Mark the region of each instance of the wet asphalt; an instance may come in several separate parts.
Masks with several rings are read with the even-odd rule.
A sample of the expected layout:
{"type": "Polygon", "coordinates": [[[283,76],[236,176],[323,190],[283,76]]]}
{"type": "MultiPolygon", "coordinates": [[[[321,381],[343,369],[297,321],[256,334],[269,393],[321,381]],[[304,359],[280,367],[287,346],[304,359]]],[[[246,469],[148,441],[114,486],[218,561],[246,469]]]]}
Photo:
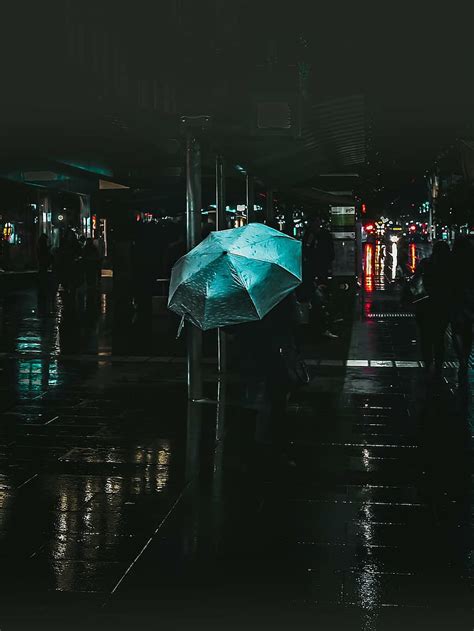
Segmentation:
{"type": "Polygon", "coordinates": [[[287,434],[297,467],[275,466],[262,457],[252,462],[255,412],[239,405],[240,385],[233,369],[219,381],[213,357],[213,338],[207,341],[204,402],[187,404],[182,348],[172,334],[174,322],[155,315],[147,344],[140,346],[137,327],[131,323],[126,347],[115,347],[109,294],[66,314],[60,298],[46,310],[39,308],[35,291],[12,292],[2,299],[0,345],[0,578],[1,582],[0,629],[277,629],[368,630],[473,629],[474,534],[472,390],[457,388],[455,357],[449,352],[442,382],[433,385],[423,375],[413,318],[400,309],[397,285],[379,269],[365,292],[346,305],[338,340],[322,340],[308,327],[303,337],[312,382],[292,395],[286,415],[287,434]]]}

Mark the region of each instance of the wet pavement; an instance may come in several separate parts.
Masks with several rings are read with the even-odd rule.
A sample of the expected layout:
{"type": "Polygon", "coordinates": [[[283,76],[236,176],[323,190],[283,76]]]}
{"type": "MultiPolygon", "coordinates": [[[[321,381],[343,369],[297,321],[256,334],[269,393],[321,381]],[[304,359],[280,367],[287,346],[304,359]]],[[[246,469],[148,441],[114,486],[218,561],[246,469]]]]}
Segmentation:
{"type": "Polygon", "coordinates": [[[474,575],[473,419],[471,389],[456,389],[456,358],[449,354],[442,382],[435,388],[424,379],[413,318],[400,310],[396,286],[379,267],[361,298],[352,305],[353,315],[340,325],[340,339],[323,341],[307,331],[304,346],[311,372],[311,383],[290,397],[287,415],[288,439],[292,444],[297,467],[269,467],[264,458],[250,466],[255,413],[238,405],[239,383],[232,371],[219,381],[211,352],[205,366],[205,401],[186,404],[185,366],[173,336],[157,335],[169,325],[158,323],[153,343],[133,353],[113,353],[113,327],[102,297],[93,324],[73,313],[82,335],[74,348],[64,348],[58,336],[65,319],[60,308],[44,315],[37,312],[34,293],[9,294],[3,301],[0,367],[0,570],[1,584],[0,629],[5,630],[42,629],[277,629],[368,630],[473,629],[474,575]],[[97,331],[93,342],[87,330],[97,331]]]}

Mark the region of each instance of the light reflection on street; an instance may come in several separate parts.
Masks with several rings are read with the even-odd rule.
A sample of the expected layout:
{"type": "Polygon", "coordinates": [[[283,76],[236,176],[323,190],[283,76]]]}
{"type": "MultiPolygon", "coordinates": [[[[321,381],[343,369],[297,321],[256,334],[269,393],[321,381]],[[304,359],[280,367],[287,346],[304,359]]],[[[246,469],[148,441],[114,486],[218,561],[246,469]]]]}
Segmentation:
{"type": "MultiPolygon", "coordinates": [[[[363,269],[364,275],[364,290],[369,293],[375,290],[383,290],[388,288],[387,283],[396,281],[400,273],[398,244],[395,242],[385,245],[380,240],[375,243],[366,243],[364,246],[363,269]]],[[[408,269],[410,273],[414,273],[419,260],[425,255],[423,252],[423,246],[418,246],[414,243],[409,244],[408,259],[408,269]]]]}
{"type": "Polygon", "coordinates": [[[398,248],[397,243],[393,243],[392,246],[392,263],[391,268],[392,274],[391,276],[393,281],[395,280],[397,276],[398,262],[398,248]]]}
{"type": "Polygon", "coordinates": [[[68,301],[62,292],[49,296],[47,302],[33,290],[13,300],[7,295],[0,306],[0,328],[2,332],[0,343],[0,350],[17,353],[24,356],[52,356],[76,354],[81,351],[88,353],[110,354],[111,347],[110,330],[110,306],[107,295],[103,293],[92,298],[79,292],[76,301],[68,301]],[[24,317],[25,309],[28,315],[24,317]]]}
{"type": "Polygon", "coordinates": [[[416,251],[416,247],[414,243],[411,243],[409,249],[409,267],[411,272],[414,273],[416,268],[417,260],[416,251]]]}
{"type": "Polygon", "coordinates": [[[359,522],[363,542],[362,563],[357,581],[358,603],[361,607],[364,613],[363,627],[365,631],[374,631],[377,627],[378,608],[380,604],[381,596],[381,591],[380,574],[376,563],[373,558],[374,542],[374,518],[371,501],[371,488],[367,485],[365,489],[368,501],[364,502],[361,511],[361,518],[359,522]]]}
{"type": "Polygon", "coordinates": [[[57,360],[43,359],[37,359],[33,360],[19,360],[18,365],[18,377],[17,381],[18,387],[20,393],[40,393],[50,387],[56,387],[60,382],[60,378],[57,360]]]}
{"type": "Polygon", "coordinates": [[[101,479],[95,476],[86,477],[81,484],[71,484],[71,478],[64,475],[58,489],[56,517],[54,521],[54,535],[49,546],[49,554],[53,562],[52,566],[55,576],[56,589],[60,591],[73,591],[79,576],[86,564],[100,557],[108,546],[116,547],[119,543],[118,537],[122,515],[124,480],[118,477],[101,479]],[[113,510],[108,510],[104,507],[113,499],[113,510]],[[91,537],[94,537],[95,546],[90,545],[91,537]],[[68,563],[72,558],[75,563],[68,563]]]}
{"type": "Polygon", "coordinates": [[[369,292],[373,291],[374,287],[373,280],[373,244],[368,243],[365,247],[365,255],[364,259],[365,263],[364,268],[364,273],[365,281],[364,286],[366,291],[369,292]]]}

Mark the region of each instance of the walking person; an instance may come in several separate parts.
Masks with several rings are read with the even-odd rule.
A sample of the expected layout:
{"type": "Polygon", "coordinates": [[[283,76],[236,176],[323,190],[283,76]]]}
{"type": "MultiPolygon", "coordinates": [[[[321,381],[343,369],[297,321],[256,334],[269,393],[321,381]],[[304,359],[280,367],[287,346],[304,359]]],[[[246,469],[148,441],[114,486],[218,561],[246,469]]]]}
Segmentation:
{"type": "Polygon", "coordinates": [[[40,307],[43,311],[45,309],[48,301],[49,287],[49,281],[48,276],[50,267],[52,263],[52,256],[49,244],[47,234],[41,234],[38,240],[37,249],[38,277],[38,299],[40,307]]]}
{"type": "Polygon", "coordinates": [[[402,235],[399,239],[396,245],[397,253],[397,265],[396,276],[399,280],[404,281],[408,276],[410,272],[408,265],[409,263],[409,245],[408,241],[406,237],[402,235]]]}
{"type": "Polygon", "coordinates": [[[43,233],[38,239],[37,250],[37,256],[39,280],[40,289],[44,289],[47,284],[47,274],[52,262],[52,257],[51,250],[49,244],[47,235],[43,233]]]}
{"type": "MultiPolygon", "coordinates": [[[[237,340],[240,353],[240,365],[243,372],[248,402],[255,404],[257,399],[259,387],[261,396],[257,406],[257,413],[255,439],[258,457],[276,464],[294,465],[294,461],[288,453],[286,425],[286,414],[287,402],[300,368],[297,364],[296,328],[298,320],[295,292],[293,292],[280,303],[261,320],[238,325],[230,329],[237,340]]],[[[305,374],[300,379],[304,381],[305,374]]]]}
{"type": "Polygon", "coordinates": [[[298,292],[298,297],[311,303],[313,318],[317,320],[318,327],[322,336],[331,339],[338,339],[331,329],[332,323],[329,304],[330,300],[330,293],[328,289],[328,284],[332,266],[335,256],[333,237],[320,218],[316,217],[308,228],[303,237],[303,283],[298,292]]]}
{"type": "Polygon", "coordinates": [[[8,271],[10,268],[10,244],[7,238],[2,234],[0,234],[0,271],[8,271]]]}
{"type": "Polygon", "coordinates": [[[411,282],[415,284],[421,280],[424,294],[414,301],[415,313],[419,331],[421,350],[426,372],[439,380],[441,377],[445,354],[445,336],[450,318],[451,292],[452,277],[451,270],[451,253],[447,243],[439,241],[434,244],[431,256],[422,260],[418,266],[411,282]]]}
{"type": "MultiPolygon", "coordinates": [[[[158,240],[156,224],[151,223],[138,224],[132,250],[132,264],[134,291],[134,300],[137,311],[137,317],[139,322],[151,327],[153,307],[153,295],[156,279],[158,275],[160,254],[157,250],[156,245],[158,240]]],[[[151,332],[146,328],[146,336],[151,332]]],[[[141,330],[145,335],[145,329],[141,330]]]]}
{"type": "Polygon", "coordinates": [[[451,328],[453,345],[459,361],[458,385],[467,385],[469,360],[472,351],[473,341],[474,299],[474,250],[468,238],[464,236],[456,239],[453,245],[452,256],[452,299],[451,328]]]}
{"type": "Polygon", "coordinates": [[[74,231],[68,228],[62,239],[59,247],[57,251],[56,262],[56,268],[59,275],[59,279],[66,296],[74,302],[76,295],[77,288],[81,285],[81,272],[82,268],[81,263],[82,248],[74,231]]]}
{"type": "Polygon", "coordinates": [[[98,290],[101,266],[101,258],[99,250],[92,238],[87,238],[82,251],[82,258],[83,262],[86,286],[88,291],[94,292],[98,290]]]}
{"type": "Polygon", "coordinates": [[[317,278],[322,284],[327,284],[331,269],[335,256],[335,252],[333,240],[331,233],[324,225],[320,217],[316,217],[306,231],[303,237],[303,257],[309,273],[313,278],[317,278]]]}

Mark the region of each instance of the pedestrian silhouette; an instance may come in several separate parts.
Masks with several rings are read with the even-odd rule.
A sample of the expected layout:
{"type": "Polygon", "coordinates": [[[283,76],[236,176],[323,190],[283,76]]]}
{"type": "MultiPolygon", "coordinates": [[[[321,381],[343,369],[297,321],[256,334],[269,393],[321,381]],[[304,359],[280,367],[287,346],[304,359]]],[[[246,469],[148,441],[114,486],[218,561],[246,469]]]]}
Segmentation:
{"type": "Polygon", "coordinates": [[[62,239],[55,258],[55,267],[57,271],[59,281],[67,298],[75,299],[77,288],[81,285],[82,268],[81,261],[82,249],[75,233],[71,229],[67,229],[62,239]]]}
{"type": "Polygon", "coordinates": [[[49,291],[49,284],[48,275],[50,267],[52,263],[52,256],[49,244],[47,234],[41,234],[38,240],[37,249],[38,279],[38,298],[40,311],[46,308],[49,291]]]}
{"type": "Polygon", "coordinates": [[[451,285],[451,253],[447,243],[440,241],[434,244],[431,256],[422,260],[418,266],[412,281],[422,280],[424,290],[424,297],[414,303],[416,318],[419,330],[421,350],[426,372],[432,373],[434,368],[434,376],[440,379],[445,355],[445,335],[450,317],[451,285]]]}
{"type": "Polygon", "coordinates": [[[454,241],[452,253],[452,299],[451,328],[453,345],[459,361],[458,381],[461,386],[467,383],[469,359],[472,351],[473,339],[474,304],[474,253],[472,245],[467,237],[460,237],[454,241]]]}
{"type": "Polygon", "coordinates": [[[88,238],[82,251],[82,256],[85,278],[86,286],[88,291],[97,291],[99,286],[101,267],[101,258],[99,250],[92,238],[88,238]]]}

